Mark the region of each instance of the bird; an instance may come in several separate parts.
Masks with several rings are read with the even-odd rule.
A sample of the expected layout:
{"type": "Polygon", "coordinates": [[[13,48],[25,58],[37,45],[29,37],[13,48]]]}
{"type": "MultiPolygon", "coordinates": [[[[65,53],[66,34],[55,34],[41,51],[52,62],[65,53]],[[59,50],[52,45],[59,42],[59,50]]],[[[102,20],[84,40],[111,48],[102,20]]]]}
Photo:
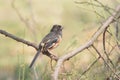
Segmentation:
{"type": "Polygon", "coordinates": [[[49,51],[57,47],[60,43],[62,39],[62,33],[63,27],[60,25],[57,24],[53,25],[53,26],[50,31],[41,41],[39,45],[39,47],[36,54],[33,59],[29,67],[30,68],[32,68],[36,60],[40,54],[41,53],[45,51],[49,51]]]}

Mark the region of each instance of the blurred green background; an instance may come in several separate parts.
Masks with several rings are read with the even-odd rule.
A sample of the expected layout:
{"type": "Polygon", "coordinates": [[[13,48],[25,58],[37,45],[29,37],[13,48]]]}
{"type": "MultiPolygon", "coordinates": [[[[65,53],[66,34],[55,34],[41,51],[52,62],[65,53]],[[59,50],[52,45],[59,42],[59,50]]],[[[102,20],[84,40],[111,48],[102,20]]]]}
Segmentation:
{"type": "MultiPolygon", "coordinates": [[[[98,2],[94,0],[0,0],[0,29],[6,30],[7,31],[19,37],[24,39],[35,43],[38,44],[41,40],[49,31],[54,24],[59,24],[63,26],[64,27],[63,34],[63,40],[59,47],[52,51],[58,56],[61,56],[73,50],[86,42],[90,39],[93,34],[101,24],[110,14],[103,7],[99,7],[91,4],[88,3],[93,3],[93,4],[100,5],[100,1],[103,5],[110,7],[114,9],[120,2],[119,0],[100,0],[98,2]],[[85,2],[81,4],[80,4],[76,2],[85,2]]],[[[27,68],[30,63],[36,52],[37,51],[33,48],[6,37],[0,34],[0,80],[30,80],[34,79],[32,73],[27,68]]],[[[95,54],[91,55],[88,51],[84,51],[80,54],[71,59],[70,61],[66,62],[66,67],[67,73],[64,77],[67,77],[67,80],[75,80],[76,76],[76,75],[80,75],[81,72],[87,67],[89,63],[96,59],[96,55],[95,54]]],[[[37,60],[36,64],[37,70],[41,79],[42,80],[50,80],[50,78],[52,71],[50,65],[50,60],[48,57],[41,55],[39,59],[37,60]]],[[[92,76],[89,72],[86,76],[88,77],[82,80],[105,80],[105,75],[101,70],[98,74],[94,73],[92,76]],[[96,76],[93,75],[96,74],[96,76]]],[[[99,66],[102,64],[99,62],[94,67],[99,66]]],[[[110,12],[113,12],[115,10],[110,9],[110,12]]],[[[55,64],[54,62],[53,66],[53,68],[55,64]]],[[[100,47],[99,44],[98,47],[100,47]]],[[[62,76],[59,77],[63,77],[63,75],[62,76]]]]}

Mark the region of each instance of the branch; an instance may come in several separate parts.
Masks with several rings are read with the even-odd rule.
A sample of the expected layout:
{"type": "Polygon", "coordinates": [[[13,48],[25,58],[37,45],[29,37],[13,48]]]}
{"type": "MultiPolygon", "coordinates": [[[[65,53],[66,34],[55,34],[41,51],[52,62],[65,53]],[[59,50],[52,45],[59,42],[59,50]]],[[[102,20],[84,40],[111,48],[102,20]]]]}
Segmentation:
{"type": "Polygon", "coordinates": [[[55,67],[55,70],[52,76],[52,79],[54,80],[58,80],[58,78],[60,67],[65,60],[66,62],[66,60],[71,58],[76,55],[80,52],[86,49],[92,45],[95,41],[104,31],[107,27],[109,27],[110,24],[114,22],[119,18],[120,18],[120,5],[116,8],[116,12],[114,13],[112,14],[114,15],[112,15],[104,22],[102,26],[100,26],[100,29],[95,33],[91,39],[82,46],[81,46],[78,48],[72,51],[72,52],[62,56],[62,57],[59,58],[55,67]]]}
{"type": "MultiPolygon", "coordinates": [[[[3,30],[0,30],[0,34],[6,35],[5,36],[17,41],[32,47],[36,49],[37,51],[39,49],[37,45],[36,44],[23,39],[15,36],[15,35],[9,33],[3,30]]],[[[57,57],[49,52],[45,52],[47,53],[43,53],[43,54],[56,61],[58,60],[58,57],[57,57]]]]}
{"type": "Polygon", "coordinates": [[[17,41],[25,44],[29,46],[31,46],[37,50],[38,50],[38,46],[34,43],[32,43],[21,38],[14,36],[14,35],[7,32],[3,30],[0,30],[0,33],[6,36],[7,37],[11,38],[17,41]]]}

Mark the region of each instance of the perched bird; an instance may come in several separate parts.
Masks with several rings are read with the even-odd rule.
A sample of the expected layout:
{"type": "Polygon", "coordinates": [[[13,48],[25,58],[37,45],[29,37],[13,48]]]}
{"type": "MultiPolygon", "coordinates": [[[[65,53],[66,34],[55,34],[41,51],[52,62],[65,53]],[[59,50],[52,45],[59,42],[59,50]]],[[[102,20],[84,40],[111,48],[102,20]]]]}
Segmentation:
{"type": "Polygon", "coordinates": [[[39,48],[37,52],[30,65],[29,68],[31,68],[39,55],[41,53],[44,51],[49,51],[53,49],[58,46],[62,39],[62,31],[63,27],[60,25],[53,25],[52,29],[50,31],[42,40],[39,45],[39,48]]]}

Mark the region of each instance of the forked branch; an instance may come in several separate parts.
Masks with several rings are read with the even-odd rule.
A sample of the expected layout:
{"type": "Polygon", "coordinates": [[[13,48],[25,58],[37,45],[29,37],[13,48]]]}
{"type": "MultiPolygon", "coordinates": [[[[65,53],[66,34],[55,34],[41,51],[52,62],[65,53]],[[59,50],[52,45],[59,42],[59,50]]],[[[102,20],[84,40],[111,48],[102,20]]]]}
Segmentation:
{"type": "Polygon", "coordinates": [[[66,61],[66,60],[71,58],[76,55],[82,51],[86,49],[92,45],[93,45],[93,44],[98,37],[102,34],[107,27],[109,27],[110,24],[114,22],[119,18],[120,18],[120,4],[116,9],[116,11],[104,22],[102,26],[100,26],[99,30],[95,33],[91,39],[82,46],[80,46],[80,47],[65,55],[62,56],[62,58],[61,56],[57,62],[56,67],[55,65],[55,70],[52,76],[52,79],[54,80],[58,80],[58,77],[60,68],[64,61],[66,61]]]}

